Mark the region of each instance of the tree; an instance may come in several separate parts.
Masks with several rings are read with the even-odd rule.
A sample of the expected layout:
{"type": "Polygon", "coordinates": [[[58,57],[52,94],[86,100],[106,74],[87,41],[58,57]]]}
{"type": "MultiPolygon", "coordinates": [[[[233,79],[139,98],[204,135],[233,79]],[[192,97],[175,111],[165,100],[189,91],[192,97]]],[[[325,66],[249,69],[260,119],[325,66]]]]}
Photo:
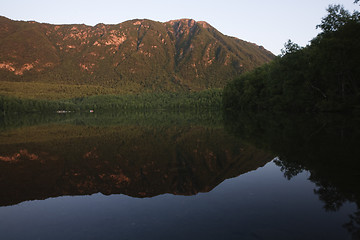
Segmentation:
{"type": "Polygon", "coordinates": [[[293,53],[301,49],[301,47],[297,44],[293,42],[289,39],[284,45],[284,49],[281,49],[281,55],[283,56],[287,54],[293,53]]]}
{"type": "Polygon", "coordinates": [[[329,5],[328,10],[327,8],[328,15],[323,18],[322,17],[321,24],[317,25],[316,28],[318,28],[322,29],[324,33],[333,32],[337,31],[343,26],[347,23],[351,22],[352,21],[358,22],[360,18],[360,13],[356,11],[354,11],[352,15],[348,10],[345,10],[343,6],[339,5],[329,5]]]}
{"type": "Polygon", "coordinates": [[[224,88],[223,102],[225,107],[231,109],[252,109],[259,110],[266,109],[288,111],[346,111],[360,108],[360,69],[359,65],[360,57],[360,13],[355,11],[352,15],[340,5],[330,5],[328,9],[328,15],[324,17],[318,27],[323,30],[317,37],[312,40],[310,45],[302,48],[290,40],[285,44],[281,55],[271,63],[264,66],[242,76],[224,88]]]}
{"type": "Polygon", "coordinates": [[[325,33],[328,32],[332,32],[336,31],[342,26],[350,19],[351,15],[351,14],[340,5],[330,5],[327,10],[328,14],[326,17],[322,18],[321,23],[315,27],[318,28],[322,29],[325,33]]]}

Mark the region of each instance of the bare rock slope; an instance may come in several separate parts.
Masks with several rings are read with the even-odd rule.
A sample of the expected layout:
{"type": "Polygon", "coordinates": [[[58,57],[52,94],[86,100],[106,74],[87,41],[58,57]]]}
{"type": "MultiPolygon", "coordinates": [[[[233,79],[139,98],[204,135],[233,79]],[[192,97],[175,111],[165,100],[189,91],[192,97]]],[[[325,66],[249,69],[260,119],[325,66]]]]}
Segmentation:
{"type": "Polygon", "coordinates": [[[115,25],[99,24],[95,26],[77,25],[55,25],[33,22],[13,21],[4,17],[0,17],[0,81],[30,81],[53,83],[91,84],[117,88],[127,87],[131,89],[168,90],[199,90],[223,86],[234,77],[269,61],[275,56],[260,46],[232,37],[226,36],[222,34],[206,22],[197,22],[191,19],[173,20],[165,23],[148,20],[131,20],[115,25]]]}

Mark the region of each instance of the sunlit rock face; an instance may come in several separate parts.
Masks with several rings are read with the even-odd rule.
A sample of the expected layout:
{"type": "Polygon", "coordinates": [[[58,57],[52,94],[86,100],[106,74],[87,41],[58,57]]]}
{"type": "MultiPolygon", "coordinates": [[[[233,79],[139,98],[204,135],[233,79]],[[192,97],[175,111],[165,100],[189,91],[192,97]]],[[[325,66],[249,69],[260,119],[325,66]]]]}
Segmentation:
{"type": "Polygon", "coordinates": [[[18,80],[72,83],[86,83],[101,84],[107,86],[121,86],[127,82],[136,83],[145,88],[186,89],[199,90],[214,87],[222,87],[232,78],[242,73],[250,70],[271,60],[275,56],[260,46],[231,37],[222,34],[206,22],[197,22],[191,19],[172,20],[164,23],[148,20],[132,20],[114,25],[97,24],[96,26],[76,25],[55,25],[32,22],[13,21],[4,17],[0,17],[0,74],[4,77],[0,80],[18,80]]]}

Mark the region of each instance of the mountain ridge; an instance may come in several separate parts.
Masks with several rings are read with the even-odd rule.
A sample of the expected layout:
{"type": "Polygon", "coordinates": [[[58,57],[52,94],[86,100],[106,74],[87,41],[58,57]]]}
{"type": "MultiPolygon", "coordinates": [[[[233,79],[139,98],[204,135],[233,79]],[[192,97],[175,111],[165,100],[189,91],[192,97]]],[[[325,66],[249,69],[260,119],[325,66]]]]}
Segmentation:
{"type": "Polygon", "coordinates": [[[261,46],[241,40],[237,38],[224,35],[206,22],[186,18],[161,22],[154,21],[147,19],[135,19],[116,24],[106,24],[100,23],[93,26],[82,24],[72,24],[56,25],[31,21],[14,21],[4,17],[0,17],[0,81],[16,81],[98,85],[120,89],[127,89],[134,92],[144,90],[154,91],[201,90],[212,88],[221,88],[230,80],[237,76],[271,60],[275,56],[261,46]]]}

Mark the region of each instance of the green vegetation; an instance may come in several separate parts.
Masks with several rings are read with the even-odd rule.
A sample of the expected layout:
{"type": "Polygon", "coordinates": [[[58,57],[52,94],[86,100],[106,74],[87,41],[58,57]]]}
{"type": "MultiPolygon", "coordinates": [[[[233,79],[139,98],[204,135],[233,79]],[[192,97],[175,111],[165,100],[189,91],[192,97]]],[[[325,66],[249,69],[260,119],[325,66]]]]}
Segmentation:
{"type": "Polygon", "coordinates": [[[89,85],[82,85],[60,84],[43,83],[33,82],[14,82],[0,81],[0,95],[8,96],[13,97],[24,99],[32,99],[51,100],[68,99],[78,97],[83,97],[96,95],[117,94],[126,93],[118,89],[102,87],[103,86],[89,85]]]}
{"type": "Polygon", "coordinates": [[[317,37],[312,40],[310,45],[302,48],[290,41],[285,44],[283,54],[270,63],[240,77],[227,85],[224,90],[223,100],[225,108],[237,110],[244,109],[263,110],[298,111],[360,111],[360,105],[360,23],[360,13],[355,11],[351,14],[340,6],[336,5],[328,7],[328,14],[318,26],[322,31],[317,37]]]}
{"type": "Polygon", "coordinates": [[[52,112],[61,110],[70,111],[87,111],[92,110],[97,111],[135,109],[220,109],[222,105],[222,89],[212,89],[198,92],[189,92],[185,93],[181,92],[167,93],[147,93],[137,94],[115,95],[102,95],[86,97],[81,97],[69,99],[51,100],[22,99],[4,96],[0,96],[0,112],[6,113],[13,112],[52,112]]]}
{"type": "Polygon", "coordinates": [[[0,17],[0,89],[0,112],[51,112],[61,110],[68,111],[138,109],[198,109],[221,108],[221,90],[230,79],[265,63],[274,57],[272,53],[257,45],[224,35],[205,22],[196,22],[190,19],[183,19],[162,23],[149,20],[131,20],[115,25],[99,24],[93,27],[84,25],[55,25],[32,22],[13,21],[4,17],[0,17]]]}
{"type": "MultiPolygon", "coordinates": [[[[184,91],[199,91],[212,88],[223,88],[228,81],[236,76],[263,64],[269,61],[274,57],[272,53],[257,45],[224,35],[208,24],[188,19],[177,20],[164,23],[148,20],[131,20],[115,25],[99,24],[93,27],[84,25],[55,25],[32,22],[13,21],[0,15],[0,80],[2,89],[11,82],[41,83],[68,86],[90,86],[84,92],[90,95],[149,92],[184,91]]],[[[47,97],[47,91],[43,95],[33,93],[30,97],[43,99],[47,97]]],[[[16,96],[26,98],[19,92],[16,96]]],[[[60,92],[55,98],[62,98],[60,92]]],[[[0,92],[9,95],[5,90],[0,92]]],[[[47,85],[41,85],[47,90],[47,85]]],[[[23,94],[29,95],[28,91],[23,94]]]]}
{"type": "Polygon", "coordinates": [[[217,110],[199,111],[196,109],[178,110],[166,109],[168,110],[158,109],[142,109],[140,110],[111,111],[88,113],[90,112],[73,112],[65,114],[57,114],[52,112],[48,113],[39,112],[27,113],[19,113],[0,115],[0,133],[14,129],[37,126],[41,129],[41,126],[58,124],[57,125],[71,124],[69,125],[83,125],[95,127],[107,127],[119,125],[126,126],[135,125],[133,124],[149,127],[170,127],[174,125],[179,126],[200,125],[204,127],[219,128],[223,128],[222,112],[217,110]]]}

